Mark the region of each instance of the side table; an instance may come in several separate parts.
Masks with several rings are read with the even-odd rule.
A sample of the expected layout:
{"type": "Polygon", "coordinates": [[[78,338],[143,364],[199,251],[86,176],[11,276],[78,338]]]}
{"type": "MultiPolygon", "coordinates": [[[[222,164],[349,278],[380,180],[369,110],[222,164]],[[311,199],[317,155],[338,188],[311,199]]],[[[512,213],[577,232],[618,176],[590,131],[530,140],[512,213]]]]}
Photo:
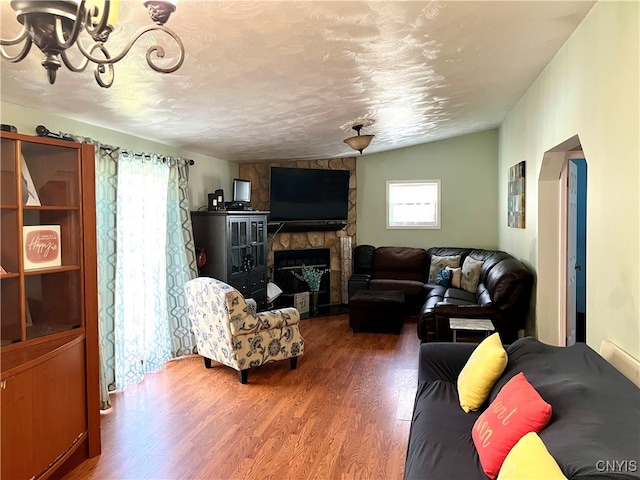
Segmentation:
{"type": "Polygon", "coordinates": [[[491,332],[495,331],[495,328],[490,319],[454,318],[450,318],[449,325],[453,333],[453,342],[457,343],[457,331],[461,330],[468,331],[472,331],[485,332],[485,337],[488,337],[491,332]]]}

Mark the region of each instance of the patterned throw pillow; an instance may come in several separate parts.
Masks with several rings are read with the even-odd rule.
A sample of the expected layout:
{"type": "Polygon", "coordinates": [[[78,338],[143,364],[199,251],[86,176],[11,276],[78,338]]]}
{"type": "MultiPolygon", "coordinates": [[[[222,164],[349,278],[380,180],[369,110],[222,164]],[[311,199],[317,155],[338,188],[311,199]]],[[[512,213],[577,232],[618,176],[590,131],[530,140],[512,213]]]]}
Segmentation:
{"type": "Polygon", "coordinates": [[[499,473],[497,480],[536,480],[540,479],[551,480],[567,480],[556,461],[547,449],[542,440],[536,432],[529,432],[521,438],[511,450],[505,459],[499,473]]]}
{"type": "Polygon", "coordinates": [[[540,432],[547,424],[551,417],[553,407],[545,401],[528,381],[521,371],[510,379],[502,388],[494,400],[484,412],[477,418],[472,431],[472,438],[478,453],[481,465],[486,475],[491,479],[495,479],[504,461],[511,450],[523,436],[530,432],[540,432]]]}
{"type": "Polygon", "coordinates": [[[451,272],[451,287],[460,289],[461,287],[462,274],[462,270],[460,267],[456,268],[447,267],[451,272]]]}
{"type": "Polygon", "coordinates": [[[436,280],[436,285],[439,285],[447,288],[450,286],[451,282],[451,270],[445,268],[441,268],[437,273],[436,280]]]}
{"type": "Polygon", "coordinates": [[[461,255],[451,256],[437,256],[433,255],[431,258],[430,270],[429,272],[428,283],[433,284],[436,282],[436,277],[439,270],[443,268],[450,267],[454,268],[460,266],[461,255]]]}
{"type": "Polygon", "coordinates": [[[463,290],[470,292],[475,293],[479,282],[483,261],[476,260],[467,255],[462,267],[462,275],[461,286],[463,290]]]}

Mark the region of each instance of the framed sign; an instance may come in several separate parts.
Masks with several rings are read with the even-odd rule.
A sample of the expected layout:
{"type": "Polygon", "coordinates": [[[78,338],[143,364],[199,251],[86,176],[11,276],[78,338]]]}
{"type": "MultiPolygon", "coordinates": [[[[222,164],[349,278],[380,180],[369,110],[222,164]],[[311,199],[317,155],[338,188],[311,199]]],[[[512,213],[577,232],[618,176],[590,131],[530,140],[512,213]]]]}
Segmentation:
{"type": "Polygon", "coordinates": [[[294,307],[301,313],[305,313],[309,312],[309,291],[294,294],[294,307]]]}
{"type": "Polygon", "coordinates": [[[60,266],[61,260],[60,225],[38,225],[36,226],[23,226],[23,233],[24,270],[30,270],[42,268],[60,266]]]}

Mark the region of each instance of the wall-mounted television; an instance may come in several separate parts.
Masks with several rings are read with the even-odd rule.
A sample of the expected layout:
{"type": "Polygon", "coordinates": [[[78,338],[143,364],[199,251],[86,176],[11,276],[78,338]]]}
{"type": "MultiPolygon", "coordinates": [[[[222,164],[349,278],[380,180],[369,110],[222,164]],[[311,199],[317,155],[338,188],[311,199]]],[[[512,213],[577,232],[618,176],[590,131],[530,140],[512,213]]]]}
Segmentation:
{"type": "Polygon", "coordinates": [[[350,170],[335,170],[277,167],[271,167],[270,186],[269,222],[339,221],[346,221],[348,216],[349,196],[349,180],[350,170]]]}
{"type": "Polygon", "coordinates": [[[248,180],[236,178],[233,181],[233,202],[239,204],[249,204],[251,200],[251,182],[248,180]]]}

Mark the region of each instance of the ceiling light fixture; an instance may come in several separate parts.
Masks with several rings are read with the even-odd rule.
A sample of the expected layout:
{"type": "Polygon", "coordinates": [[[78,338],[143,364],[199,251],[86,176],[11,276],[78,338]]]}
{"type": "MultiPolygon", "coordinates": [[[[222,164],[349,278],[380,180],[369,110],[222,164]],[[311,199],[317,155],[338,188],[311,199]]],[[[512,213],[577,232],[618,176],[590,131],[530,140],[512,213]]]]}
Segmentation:
{"type": "Polygon", "coordinates": [[[362,155],[363,150],[368,147],[375,135],[361,135],[360,132],[362,128],[370,126],[376,122],[372,119],[365,118],[363,119],[359,119],[340,126],[344,130],[352,129],[357,132],[357,136],[349,137],[343,141],[353,149],[359,151],[362,155]]]}
{"type": "Polygon", "coordinates": [[[11,0],[11,7],[15,10],[17,20],[24,26],[18,36],[12,39],[0,39],[0,51],[3,58],[13,63],[21,62],[27,56],[33,43],[46,55],[41,64],[47,69],[50,83],[54,85],[58,68],[62,65],[60,59],[68,69],[74,72],[83,72],[90,61],[95,65],[94,74],[97,83],[104,88],[108,88],[113,84],[114,76],[113,65],[126,56],[135,42],[145,33],[153,31],[161,31],[173,38],[179,48],[180,52],[175,64],[163,67],[153,62],[166,56],[164,49],[158,45],[150,46],[146,53],[147,62],[152,70],[163,73],[175,72],[182,65],[185,55],[183,43],[176,33],[164,26],[170,16],[176,9],[177,0],[150,0],[142,2],[156,25],[141,28],[118,55],[112,57],[105,45],[116,24],[119,0],[57,0],[53,1],[31,0],[11,0]],[[67,50],[75,44],[84,58],[77,67],[72,64],[67,55],[67,50]],[[12,56],[5,51],[5,46],[11,46],[23,44],[20,52],[12,56]],[[79,37],[84,30],[94,41],[88,47],[84,45],[79,37]]]}

